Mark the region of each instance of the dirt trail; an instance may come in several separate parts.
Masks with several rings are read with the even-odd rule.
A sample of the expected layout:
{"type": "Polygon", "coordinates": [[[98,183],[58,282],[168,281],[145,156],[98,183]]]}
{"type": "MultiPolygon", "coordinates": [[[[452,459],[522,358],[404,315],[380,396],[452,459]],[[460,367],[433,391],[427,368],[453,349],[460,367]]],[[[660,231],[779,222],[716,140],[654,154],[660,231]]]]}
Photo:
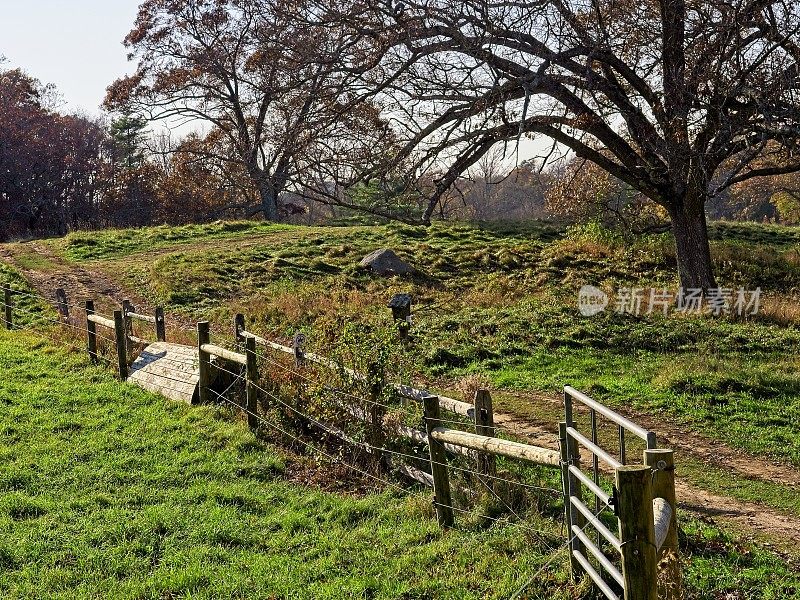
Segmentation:
{"type": "MultiPolygon", "coordinates": [[[[742,501],[708,492],[681,480],[679,466],[676,490],[683,508],[718,521],[742,534],[747,534],[766,541],[796,556],[800,545],[800,519],[761,505],[742,501]]],[[[22,268],[9,248],[0,246],[0,259],[15,265],[33,286],[48,299],[54,299],[57,287],[68,291],[70,303],[77,305],[89,298],[95,299],[99,308],[117,308],[124,299],[129,299],[137,306],[148,306],[146,300],[131,290],[126,289],[99,270],[90,270],[66,261],[42,244],[31,243],[30,247],[53,266],[45,271],[22,268]]],[[[667,421],[623,410],[622,413],[647,429],[657,432],[660,446],[674,448],[679,455],[683,454],[719,467],[723,466],[747,478],[781,482],[800,491],[800,471],[747,454],[693,432],[673,426],[667,421]]],[[[537,445],[557,449],[556,422],[543,422],[499,412],[494,415],[496,424],[509,430],[537,445]]],[[[561,398],[537,394],[515,394],[540,405],[546,405],[552,414],[561,414],[561,398]]]]}
{"type": "MultiPolygon", "coordinates": [[[[673,448],[678,452],[676,492],[681,507],[725,525],[739,533],[764,541],[789,554],[797,556],[800,543],[800,518],[792,516],[762,505],[715,494],[680,480],[680,453],[711,462],[708,457],[714,456],[714,465],[722,464],[744,476],[768,481],[774,478],[794,487],[800,485],[800,473],[790,467],[767,462],[732,449],[719,442],[708,439],[693,433],[671,428],[649,417],[628,412],[626,415],[644,427],[656,432],[659,438],[659,446],[673,448]]],[[[495,424],[516,433],[533,444],[557,450],[557,430],[554,425],[537,423],[509,414],[495,413],[495,424]]],[[[546,396],[535,396],[539,401],[560,405],[559,399],[546,396]]],[[[587,461],[591,458],[585,453],[582,460],[587,461]]]]}
{"type": "Polygon", "coordinates": [[[33,242],[27,246],[53,266],[45,271],[27,269],[18,262],[14,253],[6,247],[0,247],[0,259],[6,261],[19,270],[33,287],[47,300],[55,302],[56,289],[61,288],[67,292],[69,303],[74,307],[80,307],[85,300],[94,298],[99,313],[106,307],[119,307],[124,299],[129,299],[135,304],[147,305],[143,299],[125,289],[100,271],[89,271],[80,266],[67,262],[44,245],[33,242]]]}
{"type": "MultiPolygon", "coordinates": [[[[48,269],[41,271],[24,267],[9,248],[0,245],[0,260],[9,263],[22,273],[31,286],[37,290],[45,299],[55,305],[56,290],[60,288],[66,291],[71,313],[82,310],[85,300],[94,299],[97,313],[109,317],[120,308],[124,300],[130,300],[138,312],[152,313],[155,307],[136,291],[126,288],[99,269],[91,270],[65,260],[45,245],[31,241],[27,246],[49,263],[48,269]]],[[[166,325],[178,342],[182,342],[188,333],[194,332],[197,324],[184,315],[170,314],[166,325]]]]}

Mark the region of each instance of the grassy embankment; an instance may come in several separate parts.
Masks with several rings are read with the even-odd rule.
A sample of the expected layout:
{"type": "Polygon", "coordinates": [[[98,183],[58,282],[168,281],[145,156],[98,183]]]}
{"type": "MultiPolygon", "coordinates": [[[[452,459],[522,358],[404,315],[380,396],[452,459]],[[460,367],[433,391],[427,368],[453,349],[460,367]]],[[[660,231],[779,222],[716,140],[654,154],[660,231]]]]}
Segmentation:
{"type": "MultiPolygon", "coordinates": [[[[313,346],[337,323],[349,322],[367,328],[388,326],[387,300],[394,292],[411,291],[417,301],[415,340],[407,358],[423,377],[451,390],[459,378],[474,373],[486,374],[503,393],[496,404],[501,409],[548,422],[558,420],[558,408],[537,404],[512,392],[533,390],[554,393],[567,382],[606,402],[662,416],[747,452],[800,467],[800,339],[798,297],[800,278],[800,230],[770,225],[717,223],[711,227],[713,255],[721,286],[764,290],[762,314],[747,321],[705,316],[628,316],[608,312],[595,318],[580,317],[575,307],[578,288],[586,283],[612,290],[622,287],[675,287],[676,271],[669,235],[653,236],[629,243],[595,226],[569,231],[550,225],[505,226],[437,225],[425,230],[402,226],[307,228],[246,223],[95,232],[44,242],[61,259],[103,272],[168,310],[227,324],[236,311],[256,320],[255,330],[272,336],[289,336],[299,328],[307,331],[313,346]],[[357,269],[360,257],[378,247],[392,247],[419,269],[417,277],[378,279],[357,269]]],[[[793,487],[748,480],[719,465],[684,459],[681,475],[704,488],[800,514],[800,501],[793,487]]],[[[20,267],[45,270],[57,268],[26,244],[10,246],[20,267]]]]}

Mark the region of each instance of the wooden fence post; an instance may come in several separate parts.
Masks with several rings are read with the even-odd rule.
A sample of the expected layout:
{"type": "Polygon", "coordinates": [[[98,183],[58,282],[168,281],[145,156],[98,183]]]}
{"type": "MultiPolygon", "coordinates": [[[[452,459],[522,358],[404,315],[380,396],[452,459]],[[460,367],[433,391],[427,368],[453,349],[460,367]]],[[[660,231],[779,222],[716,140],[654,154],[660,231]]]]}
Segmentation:
{"type": "Polygon", "coordinates": [[[427,396],[423,398],[424,412],[431,465],[431,471],[434,482],[434,503],[439,524],[444,527],[452,526],[454,521],[447,465],[447,458],[444,445],[433,438],[432,431],[440,425],[440,413],[439,398],[435,396],[427,396]]]}
{"type": "Polygon", "coordinates": [[[255,429],[259,426],[258,411],[258,403],[257,386],[258,372],[256,350],[256,340],[252,337],[248,337],[245,341],[245,347],[247,360],[246,371],[246,396],[248,425],[251,429],[255,429]]]}
{"type": "Polygon", "coordinates": [[[305,357],[303,349],[303,345],[306,343],[306,338],[305,334],[299,332],[294,335],[293,340],[293,348],[295,360],[295,367],[298,368],[302,366],[305,362],[305,357]]]}
{"type": "Polygon", "coordinates": [[[652,469],[643,465],[630,465],[617,468],[615,474],[617,509],[619,522],[622,560],[622,570],[625,591],[624,600],[658,600],[657,591],[657,570],[652,496],[652,469]]]}
{"type": "Polygon", "coordinates": [[[133,335],[133,320],[128,316],[130,312],[135,312],[130,300],[123,300],[122,308],[124,320],[127,347],[126,348],[129,355],[132,355],[133,351],[133,343],[131,339],[133,335]]]}
{"type": "MultiPolygon", "coordinates": [[[[384,388],[384,381],[373,381],[369,393],[368,399],[369,405],[366,412],[369,416],[369,420],[366,424],[367,428],[367,442],[371,447],[370,454],[376,455],[379,469],[384,470],[387,465],[386,457],[382,450],[386,442],[386,438],[383,425],[385,413],[385,407],[381,405],[380,400],[381,394],[384,388]]],[[[374,379],[374,373],[371,373],[370,379],[374,379]]]]}
{"type": "Polygon", "coordinates": [[[165,318],[164,313],[164,309],[161,307],[157,307],[155,310],[155,316],[156,324],[155,322],[157,342],[165,342],[166,340],[165,318]]]}
{"type": "MultiPolygon", "coordinates": [[[[474,399],[474,417],[476,429],[476,434],[491,437],[495,437],[492,396],[488,390],[482,389],[476,391],[474,399]]],[[[496,475],[496,459],[495,455],[488,453],[477,453],[477,469],[478,473],[489,476],[489,480],[483,483],[494,488],[493,482],[496,475]]]]}
{"type": "MultiPolygon", "coordinates": [[[[652,491],[653,498],[663,498],[671,508],[671,518],[668,524],[662,545],[657,555],[659,574],[659,600],[679,600],[683,597],[682,592],[682,576],[678,540],[677,512],[675,486],[675,474],[674,451],[666,449],[644,450],[644,464],[653,470],[652,491]]],[[[657,531],[655,539],[660,539],[657,531]]]]}
{"type": "Polygon", "coordinates": [[[98,364],[97,343],[97,329],[96,324],[89,319],[90,316],[95,314],[94,300],[87,300],[85,303],[85,309],[87,320],[87,348],[90,359],[93,364],[98,364]]]}
{"type": "Polygon", "coordinates": [[[206,321],[197,323],[198,341],[199,373],[198,391],[199,401],[200,404],[207,404],[209,396],[208,391],[210,381],[211,355],[202,349],[203,346],[210,343],[210,324],[206,321]]]}
{"type": "Polygon", "coordinates": [[[245,318],[243,314],[236,314],[234,318],[234,337],[236,344],[237,351],[238,350],[245,347],[245,340],[242,334],[246,329],[246,323],[245,318]]]}
{"type": "Polygon", "coordinates": [[[9,289],[4,289],[4,310],[6,330],[13,330],[12,297],[12,291],[9,289]]]}
{"type": "Polygon", "coordinates": [[[121,380],[125,381],[128,376],[127,351],[127,344],[128,340],[127,335],[124,315],[122,310],[115,310],[114,315],[116,345],[118,361],[119,375],[121,380]]]}
{"type": "Polygon", "coordinates": [[[66,322],[69,318],[69,307],[67,298],[65,290],[59,287],[56,291],[56,297],[57,307],[60,315],[66,322]]]}

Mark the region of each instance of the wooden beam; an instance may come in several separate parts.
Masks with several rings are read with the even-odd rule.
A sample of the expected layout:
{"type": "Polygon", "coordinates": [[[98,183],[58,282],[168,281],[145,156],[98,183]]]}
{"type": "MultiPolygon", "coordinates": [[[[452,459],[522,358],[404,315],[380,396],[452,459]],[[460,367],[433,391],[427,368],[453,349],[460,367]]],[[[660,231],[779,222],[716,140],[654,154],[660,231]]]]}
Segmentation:
{"type": "Polygon", "coordinates": [[[211,355],[202,348],[210,342],[210,326],[209,322],[205,321],[197,323],[198,339],[199,375],[198,388],[198,399],[200,404],[209,404],[209,388],[211,377],[210,371],[211,369],[211,355]]]}
{"type": "Polygon", "coordinates": [[[437,427],[432,429],[429,434],[436,440],[442,443],[448,443],[487,453],[525,461],[544,466],[561,467],[560,455],[557,451],[544,448],[497,438],[489,437],[453,429],[437,427]]]}
{"type": "Polygon", "coordinates": [[[4,313],[6,329],[10,331],[13,329],[12,298],[12,291],[8,289],[4,289],[4,313]]]}
{"type": "Polygon", "coordinates": [[[248,426],[252,429],[256,429],[259,425],[258,412],[258,393],[257,388],[258,372],[255,340],[251,338],[247,338],[245,342],[246,346],[245,367],[246,365],[246,397],[248,426]]]}
{"type": "Polygon", "coordinates": [[[95,314],[87,315],[87,320],[93,324],[97,324],[110,329],[115,329],[115,321],[111,319],[104,318],[95,314]]]}
{"type": "Polygon", "coordinates": [[[129,318],[153,324],[156,324],[156,317],[152,316],[144,315],[133,312],[128,312],[127,315],[129,318]]]}
{"type": "MultiPolygon", "coordinates": [[[[474,414],[476,434],[488,437],[494,437],[495,433],[493,413],[493,404],[491,395],[488,390],[481,389],[475,392],[474,405],[474,414]]],[[[476,468],[478,472],[491,478],[496,476],[496,455],[489,453],[483,453],[479,452],[476,457],[476,468]]],[[[489,479],[485,484],[493,487],[493,480],[489,479]]]]}
{"type": "Polygon", "coordinates": [[[130,317],[130,313],[133,312],[133,307],[131,301],[126,298],[123,302],[122,306],[126,335],[127,351],[130,357],[133,355],[133,344],[136,340],[133,340],[133,322],[130,317]]]}
{"type": "Polygon", "coordinates": [[[678,600],[682,597],[682,573],[678,540],[677,512],[675,486],[675,472],[674,451],[666,449],[644,450],[644,463],[653,470],[653,478],[654,516],[658,517],[655,524],[657,541],[661,541],[658,548],[659,574],[659,597],[663,600],[678,600]],[[662,503],[669,507],[669,519],[666,518],[666,508],[662,503]],[[656,510],[655,503],[660,501],[659,510],[656,510]]]}
{"type": "Polygon", "coordinates": [[[89,356],[92,363],[97,364],[98,360],[97,347],[97,337],[96,324],[91,319],[94,314],[95,309],[93,300],[87,300],[85,303],[85,309],[87,317],[87,347],[89,356]]]}
{"type": "Polygon", "coordinates": [[[65,290],[62,288],[57,288],[56,291],[56,301],[58,310],[61,317],[66,321],[69,317],[69,306],[65,290]]]}
{"type": "Polygon", "coordinates": [[[247,356],[244,354],[240,354],[210,343],[205,343],[199,348],[206,353],[239,364],[243,366],[247,366],[247,356]]]}
{"type": "Polygon", "coordinates": [[[114,312],[114,325],[118,363],[119,376],[122,381],[126,380],[128,376],[127,349],[128,340],[124,314],[122,310],[118,310],[114,312]]]}
{"type": "Polygon", "coordinates": [[[165,320],[164,309],[161,307],[157,307],[155,310],[155,314],[156,336],[158,342],[166,342],[166,333],[165,320]]]}
{"type": "MultiPolygon", "coordinates": [[[[245,338],[244,334],[246,330],[246,325],[245,316],[242,314],[236,314],[234,318],[234,338],[236,342],[236,348],[238,352],[245,348],[245,338]]],[[[257,342],[255,338],[252,339],[257,342]]]]}

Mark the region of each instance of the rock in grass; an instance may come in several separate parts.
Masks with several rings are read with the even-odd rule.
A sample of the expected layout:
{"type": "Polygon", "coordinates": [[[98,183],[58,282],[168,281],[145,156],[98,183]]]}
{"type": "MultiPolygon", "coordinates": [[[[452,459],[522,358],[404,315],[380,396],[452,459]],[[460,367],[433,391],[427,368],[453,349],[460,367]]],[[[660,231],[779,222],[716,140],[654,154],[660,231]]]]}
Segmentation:
{"type": "Polygon", "coordinates": [[[404,275],[414,273],[415,269],[410,265],[402,260],[391,249],[379,249],[364,257],[359,266],[380,275],[404,275]]]}

